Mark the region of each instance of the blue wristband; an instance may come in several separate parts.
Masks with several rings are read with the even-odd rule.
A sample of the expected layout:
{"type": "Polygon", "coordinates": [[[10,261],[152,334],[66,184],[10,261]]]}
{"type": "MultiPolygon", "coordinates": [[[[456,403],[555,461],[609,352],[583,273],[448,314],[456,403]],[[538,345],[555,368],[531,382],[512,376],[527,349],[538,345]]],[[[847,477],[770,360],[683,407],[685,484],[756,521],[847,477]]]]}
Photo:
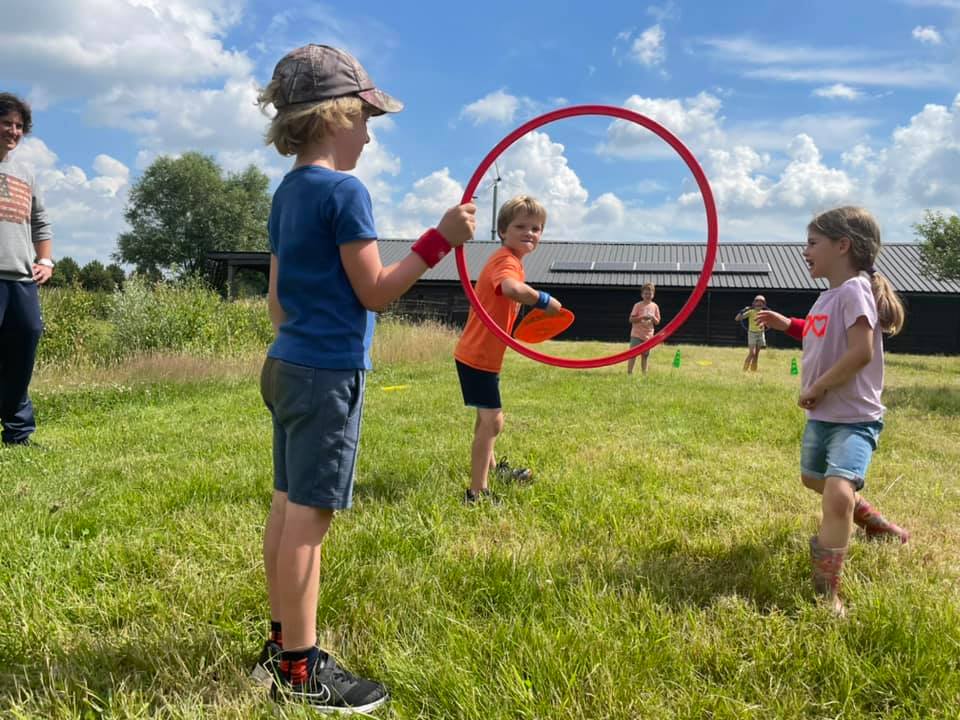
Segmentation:
{"type": "Polygon", "coordinates": [[[539,291],[538,299],[534,305],[535,308],[544,309],[548,307],[550,302],[552,298],[550,294],[544,291],[539,291]]]}

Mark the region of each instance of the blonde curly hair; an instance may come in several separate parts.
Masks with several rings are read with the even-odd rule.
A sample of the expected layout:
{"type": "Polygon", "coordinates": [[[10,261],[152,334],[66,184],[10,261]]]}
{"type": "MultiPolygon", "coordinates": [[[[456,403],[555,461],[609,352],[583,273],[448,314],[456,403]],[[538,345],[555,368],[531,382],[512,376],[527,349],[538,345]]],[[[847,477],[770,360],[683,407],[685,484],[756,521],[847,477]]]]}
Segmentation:
{"type": "MultiPolygon", "coordinates": [[[[328,135],[333,128],[345,129],[351,127],[354,119],[365,111],[370,112],[373,108],[356,95],[351,95],[319,101],[304,106],[294,105],[277,112],[272,119],[265,134],[265,144],[274,145],[280,154],[286,156],[295,156],[308,144],[319,140],[328,135]]],[[[257,103],[264,114],[268,114],[267,106],[275,106],[274,99],[278,97],[281,80],[274,80],[261,90],[257,99],[257,103]]]]}

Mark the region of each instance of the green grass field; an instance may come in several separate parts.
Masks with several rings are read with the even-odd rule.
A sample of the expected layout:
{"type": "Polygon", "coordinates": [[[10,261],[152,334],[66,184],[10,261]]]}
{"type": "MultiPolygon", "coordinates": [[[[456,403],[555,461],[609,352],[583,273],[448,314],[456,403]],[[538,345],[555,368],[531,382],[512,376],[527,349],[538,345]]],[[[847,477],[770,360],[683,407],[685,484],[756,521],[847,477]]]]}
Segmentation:
{"type": "MultiPolygon", "coordinates": [[[[654,350],[650,376],[627,378],[623,366],[583,372],[546,368],[509,352],[502,379],[507,421],[497,452],[537,470],[534,486],[501,488],[504,505],[467,508],[459,502],[467,480],[473,415],[460,401],[448,332],[386,324],[377,335],[378,369],[370,373],[354,509],[339,516],[325,547],[320,594],[321,639],[353,670],[386,681],[394,698],[380,718],[957,718],[960,714],[960,480],[960,358],[888,356],[887,423],[864,494],[914,534],[907,547],[854,540],[843,589],[851,616],[840,622],[813,602],[806,542],[818,523],[818,499],[798,483],[798,454],[803,421],[788,351],[767,351],[756,376],[740,373],[743,350],[683,346],[680,370],[670,367],[676,345],[654,350]]],[[[43,368],[32,386],[41,424],[36,447],[0,450],[0,716],[7,718],[307,718],[311,712],[277,707],[246,678],[268,624],[259,542],[270,495],[270,423],[256,387],[260,357],[221,362],[169,356],[130,361],[111,369],[43,368]]],[[[549,344],[552,352],[590,356],[615,350],[601,344],[549,344]]]]}

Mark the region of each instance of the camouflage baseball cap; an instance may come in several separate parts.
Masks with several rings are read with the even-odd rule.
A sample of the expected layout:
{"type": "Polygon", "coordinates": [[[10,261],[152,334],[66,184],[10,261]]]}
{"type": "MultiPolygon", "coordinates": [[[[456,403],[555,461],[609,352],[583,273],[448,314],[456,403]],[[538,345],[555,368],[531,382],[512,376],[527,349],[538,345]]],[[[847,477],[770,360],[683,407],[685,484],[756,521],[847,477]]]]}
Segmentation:
{"type": "Polygon", "coordinates": [[[273,80],[281,80],[281,85],[273,106],[279,110],[292,106],[352,95],[358,96],[382,114],[403,110],[404,104],[376,87],[365,70],[353,56],[342,50],[324,45],[310,44],[290,52],[277,63],[273,75],[273,80]]]}

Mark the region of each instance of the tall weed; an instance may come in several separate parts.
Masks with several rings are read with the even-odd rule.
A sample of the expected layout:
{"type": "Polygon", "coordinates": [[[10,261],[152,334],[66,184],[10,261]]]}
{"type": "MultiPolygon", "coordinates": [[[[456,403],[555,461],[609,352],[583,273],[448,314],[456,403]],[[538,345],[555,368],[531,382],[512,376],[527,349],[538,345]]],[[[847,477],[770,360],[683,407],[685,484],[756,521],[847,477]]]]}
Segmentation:
{"type": "Polygon", "coordinates": [[[181,284],[154,284],[135,278],[127,282],[123,290],[112,294],[97,294],[74,288],[44,290],[42,300],[45,331],[38,350],[38,363],[42,365],[104,365],[137,355],[159,353],[184,353],[203,357],[216,356],[233,356],[263,350],[273,337],[264,300],[228,302],[197,280],[181,284]]]}
{"type": "MultiPolygon", "coordinates": [[[[43,289],[42,303],[45,331],[37,354],[40,366],[104,366],[135,357],[165,355],[207,358],[232,358],[264,352],[274,336],[264,299],[225,300],[199,281],[176,284],[154,284],[133,277],[120,292],[109,294],[93,293],[77,288],[43,289]]],[[[414,324],[387,313],[380,319],[372,350],[373,360],[376,366],[401,362],[426,362],[450,356],[457,337],[456,330],[431,320],[414,324]]]]}

